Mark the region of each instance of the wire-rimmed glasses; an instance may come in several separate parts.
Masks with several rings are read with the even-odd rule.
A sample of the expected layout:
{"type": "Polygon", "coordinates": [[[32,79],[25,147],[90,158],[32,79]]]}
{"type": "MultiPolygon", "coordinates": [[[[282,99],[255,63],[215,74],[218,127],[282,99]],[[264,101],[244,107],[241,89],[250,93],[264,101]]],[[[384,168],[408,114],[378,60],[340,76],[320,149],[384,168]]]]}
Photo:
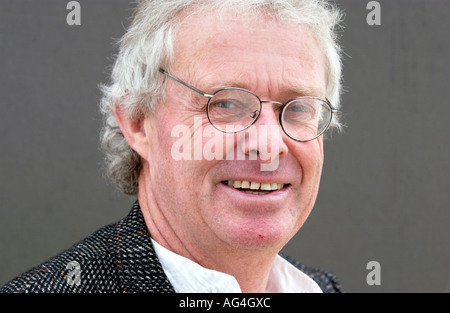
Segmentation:
{"type": "Polygon", "coordinates": [[[212,126],[218,130],[225,133],[236,133],[245,130],[254,124],[257,120],[261,113],[263,103],[270,103],[281,106],[279,117],[279,122],[284,132],[293,140],[303,142],[312,140],[323,134],[329,127],[332,119],[333,113],[337,111],[328,100],[315,97],[298,97],[283,103],[275,101],[262,101],[257,95],[250,91],[245,89],[234,87],[222,88],[211,94],[206,93],[186,83],[160,68],[160,72],[180,83],[208,99],[207,108],[207,117],[212,126]]]}

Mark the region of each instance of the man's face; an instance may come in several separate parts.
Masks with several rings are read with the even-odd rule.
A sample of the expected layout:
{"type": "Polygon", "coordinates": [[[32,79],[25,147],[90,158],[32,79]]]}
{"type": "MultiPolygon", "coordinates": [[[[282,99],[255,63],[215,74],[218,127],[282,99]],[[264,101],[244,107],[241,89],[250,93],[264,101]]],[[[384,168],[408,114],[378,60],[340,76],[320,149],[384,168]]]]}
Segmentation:
{"type": "MultiPolygon", "coordinates": [[[[241,134],[226,134],[212,129],[206,115],[206,99],[170,78],[167,82],[165,101],[158,106],[154,115],[148,116],[145,121],[146,128],[151,131],[146,171],[146,187],[152,194],[167,228],[189,247],[205,251],[213,251],[218,248],[263,249],[279,250],[298,231],[312,209],[317,194],[323,161],[322,136],[310,142],[297,142],[286,136],[278,122],[279,105],[264,103],[261,114],[246,136],[241,134]],[[245,181],[276,186],[282,185],[282,189],[255,195],[230,186],[237,181],[245,181]],[[261,171],[261,164],[271,162],[258,157],[255,161],[255,150],[270,151],[272,160],[277,159],[277,167],[268,171],[261,171]],[[179,148],[182,142],[192,148],[188,160],[174,158],[174,145],[179,148]],[[222,158],[207,159],[202,150],[207,144],[223,154],[222,158]],[[189,130],[189,135],[181,137],[179,130],[171,134],[174,129],[189,130]],[[246,155],[245,160],[238,159],[236,155],[246,155]]],[[[205,92],[212,93],[222,87],[239,87],[252,91],[262,99],[284,102],[299,96],[312,96],[324,98],[326,83],[324,56],[308,28],[300,28],[264,19],[247,23],[232,18],[219,22],[213,17],[191,17],[178,33],[173,61],[167,71],[205,92]]]]}

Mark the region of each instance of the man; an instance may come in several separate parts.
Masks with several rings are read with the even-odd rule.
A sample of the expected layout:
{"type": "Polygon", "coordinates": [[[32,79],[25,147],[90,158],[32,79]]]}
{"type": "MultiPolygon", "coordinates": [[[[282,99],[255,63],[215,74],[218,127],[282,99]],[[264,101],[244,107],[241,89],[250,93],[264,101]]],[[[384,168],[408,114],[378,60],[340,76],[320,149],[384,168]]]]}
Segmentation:
{"type": "Polygon", "coordinates": [[[331,274],[308,268],[293,260],[283,258],[277,254],[302,226],[313,207],[317,195],[323,161],[323,134],[330,127],[340,127],[336,112],[339,106],[340,74],[339,50],[333,31],[339,19],[339,12],[323,1],[312,0],[258,1],[240,1],[232,0],[210,1],[171,0],[167,1],[140,1],[133,22],[120,43],[120,50],[112,75],[111,85],[105,87],[101,108],[106,120],[101,140],[105,151],[108,174],[125,194],[137,194],[138,200],[128,216],[116,224],[105,227],[70,249],[19,277],[3,287],[2,292],[342,292],[340,285],[331,274]]]}

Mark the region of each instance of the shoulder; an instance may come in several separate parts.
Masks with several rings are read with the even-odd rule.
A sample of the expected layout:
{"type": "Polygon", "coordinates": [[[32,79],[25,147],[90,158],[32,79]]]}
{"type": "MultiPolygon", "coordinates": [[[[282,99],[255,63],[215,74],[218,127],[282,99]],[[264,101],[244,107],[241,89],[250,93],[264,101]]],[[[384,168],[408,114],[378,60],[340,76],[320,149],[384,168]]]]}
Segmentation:
{"type": "Polygon", "coordinates": [[[337,278],[332,273],[315,268],[309,267],[290,257],[285,255],[280,255],[285,259],[304,273],[313,279],[317,283],[324,293],[344,293],[343,287],[337,278]]]}
{"type": "Polygon", "coordinates": [[[1,288],[0,293],[81,293],[160,292],[174,292],[173,288],[164,273],[150,240],[150,236],[146,227],[138,202],[136,201],[130,213],[123,219],[116,223],[102,228],[69,249],[21,275],[1,288]]]}
{"type": "Polygon", "coordinates": [[[1,288],[0,292],[5,293],[40,293],[65,292],[69,293],[74,292],[114,292],[118,285],[114,273],[116,272],[115,267],[113,246],[114,234],[117,228],[117,224],[113,224],[102,228],[69,249],[31,269],[11,281],[1,288]],[[97,290],[100,285],[103,290],[97,290]]]}

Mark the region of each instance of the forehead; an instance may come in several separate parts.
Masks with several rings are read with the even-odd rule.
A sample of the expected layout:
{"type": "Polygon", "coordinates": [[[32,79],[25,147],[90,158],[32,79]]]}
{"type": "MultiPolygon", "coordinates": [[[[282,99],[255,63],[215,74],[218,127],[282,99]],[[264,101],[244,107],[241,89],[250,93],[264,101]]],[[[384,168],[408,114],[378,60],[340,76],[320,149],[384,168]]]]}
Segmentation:
{"type": "Polygon", "coordinates": [[[190,15],[184,18],[177,31],[174,52],[174,60],[171,66],[172,71],[185,78],[189,78],[192,83],[202,83],[204,88],[212,88],[226,86],[234,86],[249,89],[256,92],[255,88],[286,88],[290,90],[308,90],[320,93],[325,90],[325,65],[324,56],[313,34],[308,27],[292,23],[280,22],[265,16],[247,18],[243,16],[226,16],[218,17],[213,15],[203,16],[190,15]]]}

